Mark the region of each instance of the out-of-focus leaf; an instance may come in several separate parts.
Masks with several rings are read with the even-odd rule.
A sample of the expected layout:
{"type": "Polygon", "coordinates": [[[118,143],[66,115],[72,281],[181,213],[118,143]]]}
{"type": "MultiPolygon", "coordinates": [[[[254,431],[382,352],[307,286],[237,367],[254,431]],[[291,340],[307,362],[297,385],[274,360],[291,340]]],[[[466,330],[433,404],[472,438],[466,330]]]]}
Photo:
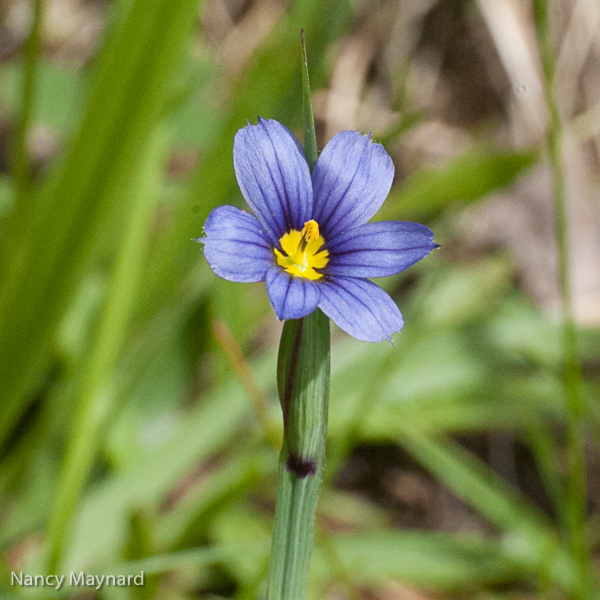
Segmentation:
{"type": "Polygon", "coordinates": [[[445,265],[434,272],[435,280],[435,287],[425,286],[427,292],[421,300],[419,308],[419,319],[424,326],[437,330],[441,327],[450,327],[455,328],[467,322],[475,321],[493,312],[499,303],[511,288],[512,267],[507,260],[501,257],[489,257],[468,265],[445,265]]]}
{"type": "Polygon", "coordinates": [[[560,364],[562,354],[561,349],[560,328],[546,317],[532,305],[527,303],[521,298],[514,298],[504,302],[497,314],[492,317],[486,324],[486,328],[496,347],[514,360],[531,361],[540,366],[555,368],[560,364]]]}
{"type": "MultiPolygon", "coordinates": [[[[490,374],[487,381],[472,384],[471,388],[462,393],[456,389],[447,391],[441,390],[405,398],[400,385],[386,388],[385,402],[379,404],[372,409],[361,430],[361,435],[368,440],[389,439],[408,421],[416,423],[427,432],[452,432],[461,433],[502,429],[523,430],[544,418],[553,417],[557,419],[561,417],[561,402],[551,394],[560,392],[560,381],[556,378],[540,376],[525,377],[497,376],[490,374]]],[[[397,378],[396,383],[400,384],[401,380],[397,378]]]]}
{"type": "Polygon", "coordinates": [[[276,455],[272,452],[261,454],[248,442],[239,454],[221,465],[219,469],[205,477],[158,523],[156,537],[162,547],[170,547],[176,550],[197,545],[198,541],[210,531],[214,534],[212,517],[223,512],[228,513],[228,505],[244,496],[253,487],[257,485],[264,489],[265,477],[270,475],[274,478],[276,467],[276,455]]]}
{"type": "Polygon", "coordinates": [[[429,170],[421,170],[411,175],[392,191],[378,217],[382,219],[389,218],[418,219],[428,218],[446,207],[452,202],[472,202],[499,188],[506,186],[535,162],[537,156],[536,152],[512,153],[500,153],[482,149],[451,160],[445,165],[429,170]]]}
{"type": "Polygon", "coordinates": [[[197,1],[138,0],[117,5],[121,17],[110,32],[93,79],[84,119],[61,165],[37,196],[17,207],[6,221],[0,248],[0,273],[3,283],[0,293],[0,374],[3,408],[0,418],[0,442],[4,440],[26,408],[31,394],[48,365],[48,351],[54,329],[65,311],[102,235],[119,227],[119,204],[128,202],[127,185],[137,166],[142,147],[148,142],[172,88],[173,72],[180,62],[197,9],[197,1]]]}
{"type": "MultiPolygon", "coordinates": [[[[33,123],[48,126],[55,129],[60,133],[69,133],[79,124],[82,105],[84,82],[84,77],[81,70],[76,70],[42,59],[37,66],[36,88],[33,95],[34,99],[33,112],[31,118],[33,123]]],[[[2,83],[2,98],[8,111],[16,113],[20,99],[19,94],[23,72],[23,63],[14,62],[3,66],[1,73],[2,83]]]]}
{"type": "Polygon", "coordinates": [[[199,567],[225,561],[232,557],[239,559],[255,557],[268,557],[269,541],[266,537],[263,539],[194,549],[172,554],[161,555],[129,563],[125,563],[111,568],[110,573],[137,574],[142,570],[146,573],[153,574],[173,570],[199,567]]]}
{"type": "Polygon", "coordinates": [[[441,481],[501,530],[506,553],[518,564],[534,576],[549,578],[568,593],[576,589],[578,573],[571,557],[561,543],[549,520],[515,491],[511,490],[497,474],[456,444],[446,439],[435,439],[417,428],[407,424],[398,434],[397,439],[407,450],[441,481]]]}
{"type": "MultiPolygon", "coordinates": [[[[397,579],[439,590],[451,591],[466,585],[506,582],[522,576],[516,566],[497,543],[474,538],[458,538],[449,534],[394,532],[393,531],[350,535],[333,538],[338,557],[351,575],[352,581],[363,584],[397,579]]],[[[254,562],[264,556],[268,547],[266,540],[258,539],[254,542],[232,542],[209,548],[201,548],[175,554],[159,556],[113,567],[110,573],[139,573],[141,569],[150,574],[170,570],[201,566],[233,558],[241,561],[245,556],[254,562]]],[[[313,579],[323,580],[332,577],[322,552],[318,546],[315,550],[313,579]]]]}
{"type": "MultiPolygon", "coordinates": [[[[215,540],[216,544],[225,546],[258,540],[267,537],[271,532],[271,523],[264,513],[254,512],[246,505],[238,501],[233,503],[227,511],[223,511],[215,517],[210,525],[212,534],[211,538],[215,540]]],[[[266,574],[267,561],[260,555],[253,560],[246,556],[233,557],[228,561],[242,582],[248,582],[256,579],[259,574],[266,574]]]]}
{"type": "MultiPolygon", "coordinates": [[[[353,581],[360,584],[398,580],[442,591],[449,591],[471,586],[509,581],[524,575],[504,553],[500,545],[493,541],[428,532],[397,532],[396,531],[374,532],[333,538],[338,557],[353,581]]],[[[324,567],[318,564],[316,554],[315,567],[320,570],[324,567]]]]}
{"type": "Polygon", "coordinates": [[[155,507],[176,483],[199,462],[229,443],[239,432],[239,428],[248,415],[249,405],[242,391],[235,385],[229,384],[218,388],[210,400],[206,399],[186,420],[177,435],[164,444],[158,443],[157,447],[148,446],[146,453],[124,470],[103,482],[94,492],[89,494],[78,517],[74,535],[75,539],[66,562],[71,568],[81,568],[97,561],[106,563],[120,546],[126,530],[126,521],[131,508],[155,507]]]}

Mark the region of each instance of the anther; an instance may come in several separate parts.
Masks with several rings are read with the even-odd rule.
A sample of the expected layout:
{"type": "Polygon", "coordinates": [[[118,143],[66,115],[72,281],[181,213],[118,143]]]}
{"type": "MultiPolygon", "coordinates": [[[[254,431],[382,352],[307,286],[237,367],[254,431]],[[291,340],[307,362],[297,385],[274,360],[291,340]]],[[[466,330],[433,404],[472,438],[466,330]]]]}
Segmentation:
{"type": "Polygon", "coordinates": [[[305,223],[301,233],[302,236],[299,244],[299,248],[302,253],[304,251],[308,243],[319,237],[319,230],[318,223],[313,220],[309,221],[305,223]]]}

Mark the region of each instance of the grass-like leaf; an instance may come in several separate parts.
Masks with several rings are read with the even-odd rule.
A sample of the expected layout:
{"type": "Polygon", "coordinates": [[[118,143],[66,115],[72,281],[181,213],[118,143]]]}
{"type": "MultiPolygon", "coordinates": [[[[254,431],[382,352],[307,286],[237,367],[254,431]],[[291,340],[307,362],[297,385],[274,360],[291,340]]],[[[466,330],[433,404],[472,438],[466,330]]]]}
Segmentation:
{"type": "Polygon", "coordinates": [[[89,99],[82,123],[64,159],[36,197],[19,205],[5,223],[5,230],[0,248],[0,273],[3,283],[0,293],[0,372],[3,409],[0,419],[0,444],[4,441],[27,406],[48,365],[48,353],[54,329],[66,309],[101,237],[116,226],[120,202],[127,202],[126,190],[171,90],[174,69],[180,61],[195,14],[197,2],[189,0],[173,3],[166,0],[139,0],[118,6],[121,12],[108,36],[91,85],[89,99]]]}

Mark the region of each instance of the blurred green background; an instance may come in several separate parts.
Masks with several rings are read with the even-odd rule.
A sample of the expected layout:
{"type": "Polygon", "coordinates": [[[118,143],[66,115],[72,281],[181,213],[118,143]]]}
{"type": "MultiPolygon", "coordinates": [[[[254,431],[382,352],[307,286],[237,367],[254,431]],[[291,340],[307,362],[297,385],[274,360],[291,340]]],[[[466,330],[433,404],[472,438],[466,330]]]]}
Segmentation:
{"type": "MultiPolygon", "coordinates": [[[[0,593],[1,597],[57,597],[48,586],[27,589],[11,584],[11,573],[146,573],[145,587],[63,588],[61,595],[108,599],[264,598],[282,419],[275,388],[276,349],[281,326],[269,306],[264,285],[223,282],[210,271],[195,241],[211,208],[226,203],[244,206],[232,166],[233,135],[250,120],[275,117],[301,137],[300,29],[305,29],[319,150],[336,131],[355,128],[383,143],[396,164],[395,185],[377,219],[415,220],[431,226],[441,249],[399,276],[378,282],[397,300],[407,323],[393,345],[360,343],[334,328],[328,462],[317,521],[310,599],[393,600],[580,598],[580,572],[566,542],[565,416],[550,170],[544,155],[546,112],[532,7],[526,0],[4,0],[0,1],[0,593]]],[[[550,1],[557,66],[557,89],[565,130],[565,166],[570,219],[573,298],[584,377],[582,389],[587,430],[588,529],[594,564],[600,544],[600,202],[600,5],[593,0],[550,1]]]]}

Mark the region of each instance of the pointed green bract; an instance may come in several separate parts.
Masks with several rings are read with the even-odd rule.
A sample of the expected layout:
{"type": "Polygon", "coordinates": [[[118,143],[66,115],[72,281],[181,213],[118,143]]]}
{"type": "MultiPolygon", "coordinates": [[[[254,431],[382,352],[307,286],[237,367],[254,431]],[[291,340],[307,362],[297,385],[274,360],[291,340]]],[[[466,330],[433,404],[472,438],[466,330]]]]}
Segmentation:
{"type": "Polygon", "coordinates": [[[304,124],[304,147],[305,155],[311,171],[317,159],[318,155],[314,122],[310,90],[310,84],[304,34],[304,29],[301,33],[302,57],[302,86],[303,102],[304,124]]]}

